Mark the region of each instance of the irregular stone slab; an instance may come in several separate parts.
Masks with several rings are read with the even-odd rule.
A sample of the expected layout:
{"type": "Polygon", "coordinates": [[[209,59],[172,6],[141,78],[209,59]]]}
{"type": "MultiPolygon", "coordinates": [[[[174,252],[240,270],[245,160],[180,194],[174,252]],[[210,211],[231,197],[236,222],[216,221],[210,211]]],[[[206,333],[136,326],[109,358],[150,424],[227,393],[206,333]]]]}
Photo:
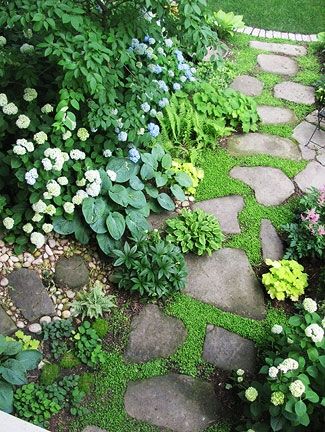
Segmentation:
{"type": "Polygon", "coordinates": [[[265,315],[265,309],[263,292],[244,251],[240,249],[224,248],[215,252],[210,256],[198,257],[190,254],[186,257],[189,273],[187,286],[184,292],[197,299],[215,306],[225,311],[255,319],[263,319],[265,315]]]}
{"type": "Polygon", "coordinates": [[[231,83],[230,87],[248,96],[259,96],[262,92],[264,86],[263,82],[251,76],[247,75],[243,75],[235,78],[233,82],[231,83]]]}
{"type": "Polygon", "coordinates": [[[5,311],[0,305],[0,335],[10,335],[14,333],[17,329],[15,322],[12,319],[5,311]]]}
{"type": "Polygon", "coordinates": [[[199,202],[194,205],[194,208],[199,208],[205,211],[214,215],[218,220],[220,224],[221,230],[226,234],[236,234],[241,232],[238,220],[238,214],[244,207],[244,201],[242,197],[238,195],[233,195],[199,202]]]}
{"type": "MultiPolygon", "coordinates": [[[[317,112],[319,111],[315,110],[309,114],[305,119],[306,121],[315,125],[318,124],[317,112]]],[[[320,124],[321,129],[325,130],[325,123],[323,120],[320,124]]]]}
{"type": "Polygon", "coordinates": [[[107,432],[106,430],[98,428],[99,427],[93,426],[88,426],[81,432],[107,432]]]}
{"type": "Polygon", "coordinates": [[[274,90],[274,96],[277,98],[302,104],[311,105],[315,103],[314,89],[312,86],[308,86],[297,83],[287,81],[275,85],[274,90]]]}
{"type": "MultiPolygon", "coordinates": [[[[315,130],[315,125],[305,121],[303,121],[293,130],[293,138],[298,141],[301,146],[306,146],[310,138],[315,130]]],[[[313,142],[308,145],[309,149],[316,150],[323,145],[325,148],[325,131],[321,130],[317,130],[312,138],[313,142]]]]}
{"type": "Polygon", "coordinates": [[[138,316],[132,320],[131,331],[128,346],[125,355],[126,360],[133,362],[140,363],[148,361],[155,358],[166,358],[175,353],[177,349],[185,340],[187,333],[184,325],[181,320],[164,315],[156,305],[149,304],[145,306],[138,316]]]}
{"type": "Polygon", "coordinates": [[[317,155],[316,159],[321,165],[325,166],[325,152],[323,153],[319,153],[321,154],[317,155]]]}
{"type": "Polygon", "coordinates": [[[241,155],[264,154],[295,160],[301,160],[301,155],[298,146],[294,143],[291,140],[273,135],[260,133],[246,133],[248,134],[236,135],[228,140],[228,148],[230,153],[234,155],[241,155]]]}
{"type": "Polygon", "coordinates": [[[287,199],[294,193],[294,186],[290,179],[279,169],[268,167],[235,167],[230,172],[231,177],[242,181],[252,188],[255,193],[255,197],[258,203],[268,206],[278,205],[283,203],[287,199]]]}
{"type": "Polygon", "coordinates": [[[289,57],[271,54],[258,54],[257,61],[262,70],[266,71],[271,73],[285,75],[295,75],[298,71],[298,67],[297,62],[289,57]]]}
{"type": "Polygon", "coordinates": [[[302,46],[286,44],[278,43],[273,43],[257,41],[251,41],[250,44],[251,47],[257,49],[270,52],[288,55],[293,56],[302,56],[307,54],[307,52],[306,48],[302,46]]]}
{"type": "Polygon", "coordinates": [[[226,330],[220,327],[216,327],[212,325],[207,325],[203,354],[203,359],[222,369],[227,370],[243,369],[246,371],[253,373],[255,369],[256,353],[254,343],[250,340],[244,338],[236,334],[226,330]]]}
{"type": "Polygon", "coordinates": [[[293,122],[297,119],[293,111],[287,108],[268,106],[263,105],[257,107],[257,111],[261,119],[261,124],[280,124],[293,122]]]}
{"type": "Polygon", "coordinates": [[[9,285],[9,294],[16,307],[20,309],[25,318],[30,321],[33,321],[45,315],[54,315],[55,311],[53,303],[37,272],[27,269],[18,269],[8,275],[9,285]]]}
{"type": "Polygon", "coordinates": [[[282,259],[283,255],[283,245],[281,240],[274,227],[270,221],[264,218],[261,223],[260,237],[261,241],[263,260],[267,259],[278,260],[282,259]]]}
{"type": "Polygon", "coordinates": [[[64,257],[60,258],[55,267],[55,281],[58,286],[62,287],[66,287],[72,289],[79,289],[88,284],[89,278],[89,272],[86,264],[84,260],[80,255],[74,255],[68,258],[64,257]]]}
{"type": "Polygon", "coordinates": [[[297,174],[294,179],[297,184],[299,188],[302,192],[306,192],[312,187],[320,188],[320,187],[324,186],[325,182],[325,166],[323,166],[319,163],[315,161],[311,161],[304,170],[297,174]]]}
{"type": "Polygon", "coordinates": [[[148,216],[148,221],[151,225],[153,229],[163,229],[165,225],[166,220],[177,216],[177,212],[168,212],[164,211],[166,212],[156,213],[151,213],[149,217],[148,216]]]}
{"type": "Polygon", "coordinates": [[[128,414],[135,419],[144,421],[157,426],[169,429],[175,432],[199,432],[204,430],[215,423],[218,415],[221,411],[221,406],[215,395],[213,385],[196,378],[175,374],[170,374],[166,376],[160,376],[129,383],[124,398],[125,409],[128,414]]]}

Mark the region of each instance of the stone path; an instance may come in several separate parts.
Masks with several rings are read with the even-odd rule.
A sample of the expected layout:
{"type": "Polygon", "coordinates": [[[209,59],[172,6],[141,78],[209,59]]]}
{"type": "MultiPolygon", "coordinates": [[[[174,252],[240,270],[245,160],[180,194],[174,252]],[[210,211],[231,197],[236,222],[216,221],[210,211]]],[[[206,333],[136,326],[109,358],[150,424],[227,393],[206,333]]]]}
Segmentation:
{"type": "Polygon", "coordinates": [[[65,287],[72,289],[79,289],[88,284],[89,278],[89,272],[87,267],[84,261],[80,256],[75,255],[69,258],[62,257],[56,264],[55,269],[55,281],[58,286],[65,287]]]}
{"type": "Polygon", "coordinates": [[[306,104],[307,105],[311,105],[315,103],[314,88],[310,86],[308,86],[298,83],[287,81],[275,85],[274,90],[274,96],[277,98],[289,101],[296,103],[306,104]]]}
{"type": "Polygon", "coordinates": [[[296,61],[288,57],[280,55],[270,54],[259,54],[257,58],[257,62],[261,69],[266,72],[283,75],[295,75],[298,70],[298,66],[296,61]]]}
{"type": "Polygon", "coordinates": [[[287,55],[294,56],[302,56],[307,54],[307,52],[306,48],[302,46],[296,45],[277,43],[272,42],[272,43],[267,42],[255,41],[251,41],[250,43],[250,47],[260,50],[266,51],[274,53],[287,55]]]}
{"type": "Polygon", "coordinates": [[[248,75],[243,75],[236,77],[232,83],[231,83],[230,87],[248,96],[259,96],[262,92],[263,91],[264,83],[256,78],[248,75]]]}
{"type": "Polygon", "coordinates": [[[248,26],[246,26],[243,28],[234,30],[238,33],[243,33],[249,35],[256,36],[254,37],[268,38],[270,39],[275,38],[300,42],[313,42],[317,41],[317,34],[313,34],[309,35],[296,33],[284,32],[269,30],[256,28],[248,26]]]}
{"type": "Polygon", "coordinates": [[[294,122],[297,119],[293,111],[287,108],[262,105],[257,107],[257,110],[261,120],[261,124],[282,124],[294,122]]]}
{"type": "Polygon", "coordinates": [[[283,255],[283,245],[281,240],[277,232],[271,222],[266,219],[262,219],[261,224],[260,237],[262,249],[262,255],[264,260],[267,259],[278,260],[282,259],[283,255]]]}

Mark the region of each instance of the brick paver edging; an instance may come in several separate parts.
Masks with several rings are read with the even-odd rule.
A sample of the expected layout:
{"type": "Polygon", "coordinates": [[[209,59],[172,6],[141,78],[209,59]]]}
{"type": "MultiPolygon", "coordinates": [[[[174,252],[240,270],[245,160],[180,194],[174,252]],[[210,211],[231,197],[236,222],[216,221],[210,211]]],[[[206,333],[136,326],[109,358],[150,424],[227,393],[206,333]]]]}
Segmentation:
{"type": "Polygon", "coordinates": [[[302,41],[307,42],[314,42],[318,39],[316,34],[309,35],[294,33],[282,32],[255,28],[253,27],[246,26],[243,28],[234,30],[238,33],[242,33],[253,36],[257,37],[270,38],[278,38],[295,41],[302,42],[302,41]]]}

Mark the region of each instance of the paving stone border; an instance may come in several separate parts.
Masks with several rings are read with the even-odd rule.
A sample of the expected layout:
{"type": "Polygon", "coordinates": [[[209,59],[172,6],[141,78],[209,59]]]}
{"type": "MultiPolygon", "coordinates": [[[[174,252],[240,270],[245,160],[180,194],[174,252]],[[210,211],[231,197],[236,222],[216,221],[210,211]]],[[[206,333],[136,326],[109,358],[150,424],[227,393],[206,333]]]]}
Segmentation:
{"type": "Polygon", "coordinates": [[[258,37],[267,38],[269,39],[276,38],[295,41],[302,42],[313,42],[318,41],[317,34],[312,34],[308,35],[296,33],[284,32],[269,30],[256,28],[248,26],[246,26],[243,28],[234,30],[238,33],[242,33],[253,36],[258,37]]]}

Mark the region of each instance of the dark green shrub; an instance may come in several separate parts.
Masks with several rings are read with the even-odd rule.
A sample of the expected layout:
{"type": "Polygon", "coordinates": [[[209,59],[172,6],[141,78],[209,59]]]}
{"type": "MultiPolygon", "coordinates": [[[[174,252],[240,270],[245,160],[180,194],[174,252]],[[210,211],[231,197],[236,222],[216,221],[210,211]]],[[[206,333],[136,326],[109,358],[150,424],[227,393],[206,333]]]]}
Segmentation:
{"type": "Polygon", "coordinates": [[[85,364],[91,367],[95,366],[99,363],[103,363],[105,360],[105,355],[102,350],[102,346],[101,341],[96,332],[91,326],[89,322],[85,321],[78,327],[78,331],[74,337],[75,341],[76,354],[79,359],[85,364]]]}
{"type": "Polygon", "coordinates": [[[224,238],[218,221],[214,216],[199,209],[192,211],[185,209],[183,209],[179,216],[166,221],[167,229],[167,240],[180,247],[183,253],[191,252],[200,255],[208,254],[209,256],[214,251],[220,249],[223,239],[224,238]]]}
{"type": "Polygon", "coordinates": [[[40,378],[40,383],[43,385],[49,385],[54,383],[58,378],[60,374],[60,368],[58,364],[45,364],[42,369],[41,371],[40,378]]]}
{"type": "Polygon", "coordinates": [[[117,268],[112,279],[118,283],[119,288],[125,289],[132,292],[136,292],[145,297],[158,298],[165,297],[183,289],[185,285],[187,274],[187,270],[185,260],[178,247],[164,240],[162,240],[158,232],[151,232],[135,238],[130,238],[130,243],[126,242],[122,250],[113,250],[116,257],[114,265],[117,268]]]}
{"type": "Polygon", "coordinates": [[[50,345],[51,355],[56,359],[68,351],[67,339],[71,337],[73,333],[74,329],[71,318],[68,320],[62,320],[52,321],[51,323],[43,325],[43,338],[46,342],[48,340],[50,345]]]}
{"type": "Polygon", "coordinates": [[[81,363],[80,361],[73,352],[69,351],[62,355],[59,363],[60,367],[61,367],[65,369],[71,369],[80,365],[81,363]]]}
{"type": "Polygon", "coordinates": [[[99,318],[92,323],[92,327],[96,332],[99,338],[104,338],[107,334],[109,330],[109,326],[108,322],[105,319],[99,318]]]}

